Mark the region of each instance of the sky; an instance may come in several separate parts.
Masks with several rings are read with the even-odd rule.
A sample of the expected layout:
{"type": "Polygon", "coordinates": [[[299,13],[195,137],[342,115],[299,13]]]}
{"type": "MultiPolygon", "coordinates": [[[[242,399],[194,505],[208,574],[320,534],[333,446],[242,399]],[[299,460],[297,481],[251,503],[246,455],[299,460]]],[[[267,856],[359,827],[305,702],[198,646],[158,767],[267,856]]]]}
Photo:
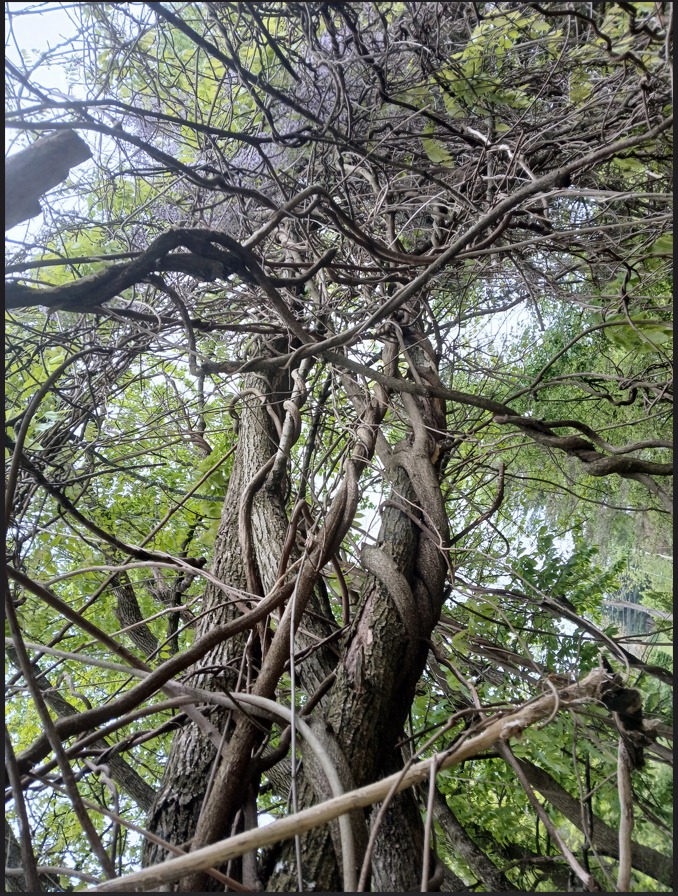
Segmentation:
{"type": "MultiPolygon", "coordinates": [[[[31,81],[51,95],[59,92],[65,98],[76,93],[77,89],[70,84],[63,51],[72,41],[76,28],[71,16],[78,3],[32,2],[5,2],[5,57],[23,71],[35,65],[31,73],[31,81]]],[[[39,215],[7,231],[6,235],[10,248],[14,241],[21,242],[34,237],[43,225],[43,216],[39,215]]],[[[34,138],[26,139],[24,134],[6,127],[5,156],[13,154],[34,138]]]]}
{"type": "MultiPolygon", "coordinates": [[[[5,57],[17,65],[23,55],[25,62],[33,62],[42,54],[53,50],[68,40],[75,30],[68,13],[68,8],[62,8],[62,4],[50,2],[46,3],[12,2],[5,4],[5,57]]],[[[42,63],[35,79],[39,85],[68,93],[69,88],[67,74],[62,65],[51,65],[42,63]]],[[[66,7],[72,8],[77,4],[66,4],[66,7]]]]}

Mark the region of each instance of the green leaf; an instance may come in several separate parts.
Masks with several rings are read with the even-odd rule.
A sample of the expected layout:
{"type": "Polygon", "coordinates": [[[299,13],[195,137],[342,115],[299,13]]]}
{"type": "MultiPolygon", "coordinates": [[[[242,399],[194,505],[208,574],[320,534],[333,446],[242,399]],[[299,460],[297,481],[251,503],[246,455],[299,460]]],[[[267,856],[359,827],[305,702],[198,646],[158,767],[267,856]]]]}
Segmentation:
{"type": "Polygon", "coordinates": [[[429,159],[435,164],[439,164],[451,168],[453,167],[453,160],[451,155],[442,143],[433,138],[426,137],[422,139],[423,147],[429,159]]]}

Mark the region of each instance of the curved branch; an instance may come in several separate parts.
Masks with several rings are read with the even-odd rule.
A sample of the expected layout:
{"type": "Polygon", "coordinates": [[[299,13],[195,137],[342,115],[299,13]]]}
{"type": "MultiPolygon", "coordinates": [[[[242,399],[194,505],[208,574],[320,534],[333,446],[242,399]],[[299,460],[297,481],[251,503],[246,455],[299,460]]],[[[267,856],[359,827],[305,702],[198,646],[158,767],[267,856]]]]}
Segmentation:
{"type": "MultiPolygon", "coordinates": [[[[368,806],[384,799],[395,784],[398,792],[426,780],[433,765],[439,770],[453,767],[483,751],[499,740],[507,740],[521,733],[532,724],[549,716],[554,706],[554,696],[550,693],[506,715],[490,720],[484,729],[476,733],[469,732],[467,738],[443,753],[413,765],[404,775],[400,771],[381,780],[319,804],[257,830],[245,832],[201,848],[185,857],[170,860],[135,873],[123,876],[85,892],[122,892],[132,889],[150,889],[177,879],[187,874],[193,874],[256,849],[271,845],[324,824],[354,809],[368,806]]],[[[602,689],[609,685],[610,676],[602,670],[595,669],[579,682],[558,692],[561,707],[576,703],[599,699],[602,689]]]]}

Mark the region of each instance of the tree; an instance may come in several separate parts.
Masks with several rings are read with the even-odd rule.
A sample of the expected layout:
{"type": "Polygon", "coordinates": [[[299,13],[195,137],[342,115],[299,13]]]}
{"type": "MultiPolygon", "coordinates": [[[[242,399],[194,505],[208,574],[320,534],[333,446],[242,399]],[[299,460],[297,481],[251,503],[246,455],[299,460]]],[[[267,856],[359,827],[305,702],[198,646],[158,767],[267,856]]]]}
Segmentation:
{"type": "Polygon", "coordinates": [[[593,543],[618,520],[643,519],[654,551],[671,509],[670,125],[670,3],[163,3],[75,5],[64,62],[72,83],[68,97],[41,86],[27,61],[10,62],[7,126],[24,139],[48,132],[79,133],[93,158],[45,202],[41,232],[7,244],[8,735],[11,861],[34,890],[72,873],[78,889],[115,890],[462,890],[669,889],[670,658],[651,631],[632,647],[601,613],[622,589],[624,558],[593,543]],[[279,820],[260,828],[262,812],[279,820]]]}

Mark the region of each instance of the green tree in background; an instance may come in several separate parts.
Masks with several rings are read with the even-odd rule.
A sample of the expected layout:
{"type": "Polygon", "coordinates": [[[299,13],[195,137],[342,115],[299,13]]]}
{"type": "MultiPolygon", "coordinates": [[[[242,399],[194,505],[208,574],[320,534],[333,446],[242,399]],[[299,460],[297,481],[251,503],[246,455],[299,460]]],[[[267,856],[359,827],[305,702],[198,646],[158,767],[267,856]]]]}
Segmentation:
{"type": "MultiPolygon", "coordinates": [[[[9,151],[34,159],[56,132],[77,133],[91,155],[41,199],[42,215],[9,231],[6,246],[7,621],[6,626],[6,889],[58,891],[671,891],[671,569],[672,354],[671,281],[671,3],[314,2],[7,4],[9,151]],[[69,33],[40,56],[25,39],[27,21],[45,24],[59,11],[69,33]],[[53,88],[46,63],[66,75],[69,93],[53,88]]],[[[44,182],[23,173],[11,185],[25,206],[44,182]]]]}

